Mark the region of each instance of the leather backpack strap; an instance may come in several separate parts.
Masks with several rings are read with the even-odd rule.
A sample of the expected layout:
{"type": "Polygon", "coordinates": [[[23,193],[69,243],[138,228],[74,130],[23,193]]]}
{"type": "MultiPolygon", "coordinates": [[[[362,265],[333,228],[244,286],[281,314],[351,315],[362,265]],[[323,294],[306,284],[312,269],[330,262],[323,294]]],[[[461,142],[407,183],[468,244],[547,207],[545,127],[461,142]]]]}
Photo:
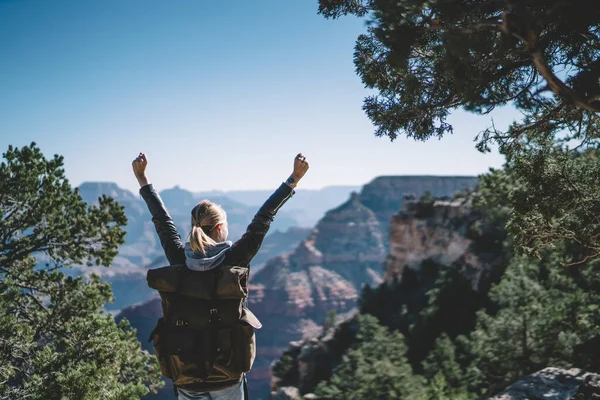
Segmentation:
{"type": "MultiPolygon", "coordinates": [[[[248,289],[246,297],[243,299],[243,303],[242,303],[244,307],[249,308],[248,300],[249,294],[249,290],[250,289],[248,289]]],[[[247,267],[248,270],[247,275],[247,282],[251,281],[250,280],[250,264],[248,264],[247,267]]],[[[248,283],[248,288],[249,288],[249,284],[248,283]]]]}
{"type": "Polygon", "coordinates": [[[217,357],[218,345],[218,330],[220,318],[219,319],[218,300],[217,293],[219,281],[224,272],[218,266],[213,273],[213,285],[211,289],[210,298],[211,298],[210,303],[211,304],[210,313],[210,351],[208,367],[208,371],[212,370],[215,361],[217,357]]]}

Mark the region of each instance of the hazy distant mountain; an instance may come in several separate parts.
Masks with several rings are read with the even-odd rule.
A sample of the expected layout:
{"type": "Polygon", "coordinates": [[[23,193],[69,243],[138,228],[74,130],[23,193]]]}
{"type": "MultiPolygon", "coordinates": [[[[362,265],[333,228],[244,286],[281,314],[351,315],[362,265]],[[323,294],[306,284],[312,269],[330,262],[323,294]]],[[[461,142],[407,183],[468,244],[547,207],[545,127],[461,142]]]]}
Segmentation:
{"type": "MultiPolygon", "coordinates": [[[[295,195],[285,206],[286,213],[292,214],[294,219],[298,220],[300,226],[312,228],[325,214],[329,210],[345,202],[351,192],[360,190],[361,186],[329,186],[321,189],[309,189],[297,188],[295,195]]],[[[214,197],[225,196],[245,205],[257,207],[261,205],[268,197],[273,192],[269,190],[256,190],[254,191],[230,191],[226,192],[216,191],[199,193],[198,196],[210,198],[214,197]]]]}

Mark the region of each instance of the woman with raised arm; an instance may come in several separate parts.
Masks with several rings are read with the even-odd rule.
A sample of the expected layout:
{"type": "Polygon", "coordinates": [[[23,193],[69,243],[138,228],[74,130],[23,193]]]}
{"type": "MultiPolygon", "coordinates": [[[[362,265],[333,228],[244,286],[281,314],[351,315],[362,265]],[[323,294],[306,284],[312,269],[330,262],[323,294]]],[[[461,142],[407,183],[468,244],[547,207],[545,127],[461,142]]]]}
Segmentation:
{"type": "MultiPolygon", "coordinates": [[[[258,251],[277,211],[294,193],[294,189],[310,167],[301,153],[295,157],[292,174],[267,200],[260,208],[241,238],[234,243],[227,241],[228,234],[226,213],[219,205],[206,200],[199,202],[191,211],[191,228],[184,244],[158,193],[148,179],[146,173],[148,160],[143,152],[132,163],[134,173],[140,185],[140,193],[147,205],[166,256],[172,268],[167,268],[167,273],[186,274],[184,278],[175,279],[177,290],[164,287],[158,290],[171,290],[178,293],[161,293],[164,314],[152,335],[162,373],[176,383],[175,390],[179,399],[192,400],[248,400],[245,374],[251,367],[255,355],[253,327],[259,329],[260,323],[246,307],[245,300],[247,293],[247,275],[250,262],[258,251]],[[240,305],[235,307],[236,319],[239,307],[242,321],[248,324],[237,330],[226,323],[230,318],[227,308],[235,296],[232,291],[241,286],[240,305]],[[246,338],[249,354],[236,354],[236,343],[244,340],[244,332],[249,332],[246,338]],[[188,354],[180,348],[186,345],[186,331],[197,327],[192,340],[198,342],[190,344],[188,354]],[[173,316],[174,301],[190,303],[179,305],[180,315],[173,316]],[[235,288],[227,287],[227,282],[235,281],[235,273],[239,277],[235,288]],[[180,342],[175,350],[170,348],[169,339],[180,342]],[[166,303],[172,303],[170,312],[166,303]],[[158,353],[167,353],[172,359],[158,353]]],[[[160,280],[163,285],[169,279],[160,280]]]]}

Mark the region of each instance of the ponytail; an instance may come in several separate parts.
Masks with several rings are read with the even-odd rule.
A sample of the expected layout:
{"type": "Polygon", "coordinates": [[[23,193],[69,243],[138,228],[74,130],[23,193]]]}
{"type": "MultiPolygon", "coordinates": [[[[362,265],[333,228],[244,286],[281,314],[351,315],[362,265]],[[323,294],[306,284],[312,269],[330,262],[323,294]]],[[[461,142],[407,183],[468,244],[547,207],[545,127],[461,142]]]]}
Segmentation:
{"type": "Polygon", "coordinates": [[[216,237],[215,229],[218,224],[226,224],[226,214],[222,207],[205,199],[196,205],[191,212],[192,216],[191,220],[192,228],[189,237],[191,250],[205,254],[208,248],[216,245],[218,241],[224,241],[216,237]]]}
{"type": "Polygon", "coordinates": [[[216,245],[216,241],[206,234],[204,230],[201,226],[192,226],[192,230],[190,234],[190,246],[193,251],[203,253],[201,254],[206,254],[207,247],[216,245]]]}

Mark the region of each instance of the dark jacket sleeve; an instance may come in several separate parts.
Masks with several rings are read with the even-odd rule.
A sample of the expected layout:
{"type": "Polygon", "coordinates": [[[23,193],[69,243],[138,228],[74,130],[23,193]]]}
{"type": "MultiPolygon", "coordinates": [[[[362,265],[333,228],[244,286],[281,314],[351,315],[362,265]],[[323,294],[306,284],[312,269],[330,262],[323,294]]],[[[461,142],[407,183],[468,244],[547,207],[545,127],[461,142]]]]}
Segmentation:
{"type": "Polygon", "coordinates": [[[174,223],[161,199],[159,195],[151,183],[142,187],[139,192],[146,203],[151,214],[153,222],[166,256],[171,265],[185,263],[184,245],[174,223]]]}
{"type": "Polygon", "coordinates": [[[295,193],[292,188],[283,183],[269,198],[261,207],[254,217],[243,236],[238,241],[233,244],[229,257],[232,262],[240,266],[247,266],[258,251],[262,243],[279,208],[295,193]]]}

